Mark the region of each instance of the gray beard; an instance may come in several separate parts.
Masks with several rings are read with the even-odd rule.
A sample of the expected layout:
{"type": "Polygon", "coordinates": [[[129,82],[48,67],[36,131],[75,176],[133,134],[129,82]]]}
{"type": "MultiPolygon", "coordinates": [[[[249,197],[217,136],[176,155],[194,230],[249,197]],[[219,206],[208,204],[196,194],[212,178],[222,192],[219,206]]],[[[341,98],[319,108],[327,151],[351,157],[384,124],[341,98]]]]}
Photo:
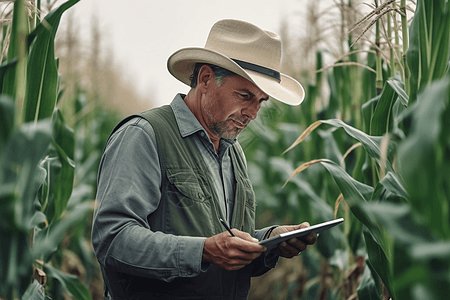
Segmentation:
{"type": "Polygon", "coordinates": [[[210,126],[210,130],[222,138],[233,139],[237,138],[237,137],[242,130],[241,128],[237,128],[237,127],[232,128],[228,127],[227,122],[228,121],[220,121],[216,122],[213,122],[210,126]]]}
{"type": "Polygon", "coordinates": [[[213,119],[212,115],[208,109],[204,109],[208,117],[211,124],[209,127],[210,130],[220,138],[235,139],[242,130],[242,129],[235,127],[232,130],[227,124],[227,120],[223,121],[218,121],[214,122],[213,119]]]}

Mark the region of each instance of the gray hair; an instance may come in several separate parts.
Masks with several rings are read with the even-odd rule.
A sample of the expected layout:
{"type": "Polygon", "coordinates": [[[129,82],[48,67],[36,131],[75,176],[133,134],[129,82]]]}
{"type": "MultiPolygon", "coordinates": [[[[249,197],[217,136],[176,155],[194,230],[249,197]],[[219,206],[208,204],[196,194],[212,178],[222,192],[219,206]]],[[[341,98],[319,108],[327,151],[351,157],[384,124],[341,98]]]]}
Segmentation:
{"type": "Polygon", "coordinates": [[[193,73],[190,77],[191,84],[190,85],[191,88],[195,88],[197,86],[198,82],[197,83],[198,75],[200,70],[203,65],[207,65],[211,67],[214,73],[215,77],[216,84],[219,86],[223,83],[225,78],[232,76],[237,76],[237,74],[221,67],[216,66],[211,64],[203,63],[196,63],[193,73]]]}

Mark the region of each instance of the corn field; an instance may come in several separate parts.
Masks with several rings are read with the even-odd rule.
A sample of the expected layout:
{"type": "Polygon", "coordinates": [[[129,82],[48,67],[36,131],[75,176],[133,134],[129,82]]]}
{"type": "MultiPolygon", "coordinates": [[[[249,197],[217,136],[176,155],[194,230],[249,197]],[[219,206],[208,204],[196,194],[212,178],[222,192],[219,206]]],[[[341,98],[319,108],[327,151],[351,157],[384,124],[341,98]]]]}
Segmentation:
{"type": "MultiPolygon", "coordinates": [[[[298,61],[305,57],[315,57],[313,71],[305,67],[288,71],[306,87],[306,99],[301,106],[292,108],[275,103],[268,104],[241,135],[240,140],[248,160],[248,170],[257,198],[257,228],[273,224],[317,223],[340,217],[345,219],[344,224],[321,233],[316,244],[291,261],[281,259],[275,270],[253,280],[249,299],[447,299],[450,292],[450,74],[450,4],[448,0],[373,0],[366,0],[371,12],[356,18],[345,18],[360,2],[353,0],[335,0],[341,19],[338,28],[341,34],[333,63],[324,65],[332,50],[309,46],[309,52],[289,51],[287,60],[298,61]]],[[[92,286],[103,287],[90,243],[90,221],[95,205],[96,173],[104,142],[118,118],[105,114],[98,106],[96,96],[80,87],[74,88],[63,106],[65,82],[59,73],[59,60],[55,55],[55,38],[62,15],[80,0],[70,0],[59,5],[41,5],[41,1],[10,1],[10,14],[2,19],[3,27],[1,44],[0,91],[0,299],[102,299],[92,292],[92,286]]]]}

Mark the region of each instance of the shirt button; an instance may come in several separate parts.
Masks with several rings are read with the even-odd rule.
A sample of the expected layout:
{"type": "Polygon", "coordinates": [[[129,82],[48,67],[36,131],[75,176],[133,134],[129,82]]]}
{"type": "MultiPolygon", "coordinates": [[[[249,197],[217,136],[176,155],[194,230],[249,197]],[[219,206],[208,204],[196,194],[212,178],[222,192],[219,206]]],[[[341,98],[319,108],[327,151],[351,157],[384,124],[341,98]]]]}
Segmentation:
{"type": "Polygon", "coordinates": [[[188,269],[187,273],[189,274],[187,275],[192,275],[193,273],[194,272],[190,269],[188,269]]]}

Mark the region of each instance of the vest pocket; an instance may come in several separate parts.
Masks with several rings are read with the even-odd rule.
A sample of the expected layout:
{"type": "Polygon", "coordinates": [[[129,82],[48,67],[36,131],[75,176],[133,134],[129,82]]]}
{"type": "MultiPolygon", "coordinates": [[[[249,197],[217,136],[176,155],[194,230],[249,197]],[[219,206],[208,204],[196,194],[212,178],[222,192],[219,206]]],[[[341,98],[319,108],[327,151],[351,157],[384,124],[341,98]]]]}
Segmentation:
{"type": "Polygon", "coordinates": [[[169,183],[167,189],[167,204],[166,217],[164,221],[167,233],[172,233],[177,235],[194,236],[208,236],[213,235],[213,228],[211,202],[211,194],[207,187],[207,182],[203,175],[199,170],[192,169],[169,168],[166,173],[169,183]]]}
{"type": "Polygon", "coordinates": [[[181,207],[187,207],[191,206],[196,202],[203,202],[211,196],[210,192],[206,189],[206,184],[205,180],[201,174],[199,170],[185,169],[167,169],[167,176],[170,183],[168,187],[168,192],[170,196],[171,193],[173,197],[169,197],[169,200],[175,205],[181,207]]]}

